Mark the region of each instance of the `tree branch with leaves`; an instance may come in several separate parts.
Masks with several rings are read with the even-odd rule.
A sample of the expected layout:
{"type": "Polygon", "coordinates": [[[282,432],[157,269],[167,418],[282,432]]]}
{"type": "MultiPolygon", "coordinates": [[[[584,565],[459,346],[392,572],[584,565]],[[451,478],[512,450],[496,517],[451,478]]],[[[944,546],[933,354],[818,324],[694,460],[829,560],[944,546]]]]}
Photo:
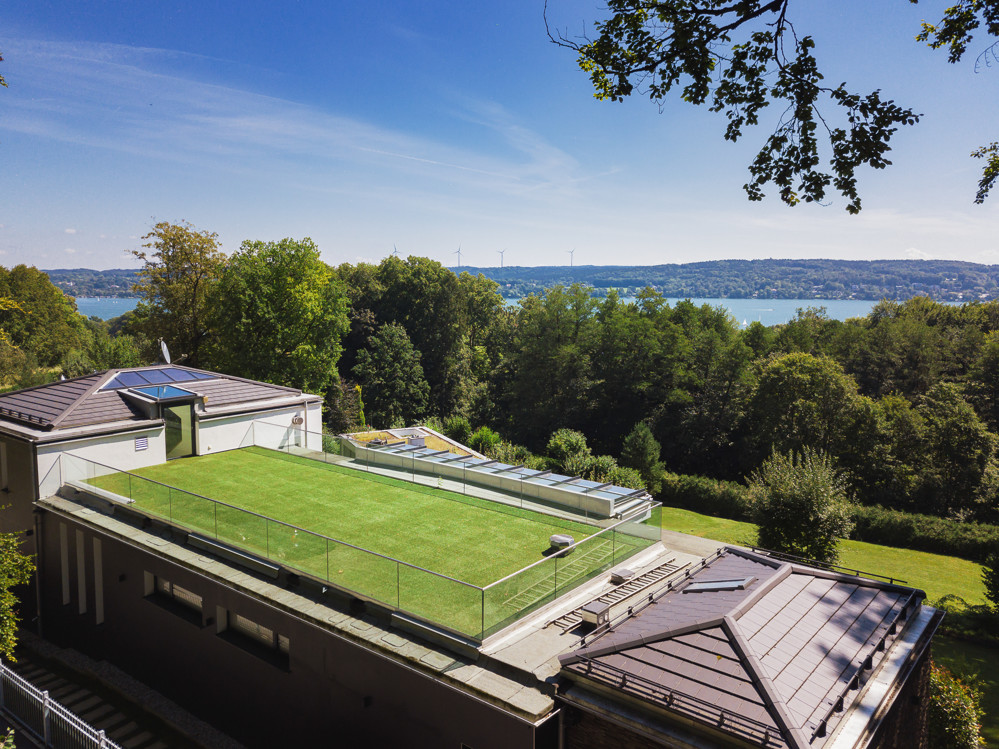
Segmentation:
{"type": "MultiPolygon", "coordinates": [[[[608,0],[609,17],[595,23],[596,37],[571,38],[548,27],[549,38],[556,44],[577,53],[579,67],[589,75],[598,99],[620,101],[637,92],[664,106],[669,94],[678,91],[682,100],[723,114],[727,120],[725,140],[739,141],[747,127],[758,125],[765,109],[772,105],[783,107],[772,130],[749,167],[750,178],[743,187],[751,201],[763,200],[767,184],[774,184],[783,203],[823,202],[832,189],[847,199],[846,211],[857,214],[861,208],[856,172],[864,166],[881,170],[892,163],[887,157],[893,137],[901,127],[915,125],[921,115],[882,96],[880,89],[865,93],[851,91],[844,82],[836,86],[824,85],[811,35],[800,35],[789,17],[793,0],[608,0]]],[[[974,33],[984,26],[988,33],[999,37],[999,0],[964,0],[947,10],[937,26],[925,22],[918,38],[936,48],[949,47],[951,63],[960,60],[974,33]]],[[[996,159],[989,162],[975,202],[982,202],[996,178],[996,159]]],[[[981,158],[996,154],[987,147],[981,158]]]]}

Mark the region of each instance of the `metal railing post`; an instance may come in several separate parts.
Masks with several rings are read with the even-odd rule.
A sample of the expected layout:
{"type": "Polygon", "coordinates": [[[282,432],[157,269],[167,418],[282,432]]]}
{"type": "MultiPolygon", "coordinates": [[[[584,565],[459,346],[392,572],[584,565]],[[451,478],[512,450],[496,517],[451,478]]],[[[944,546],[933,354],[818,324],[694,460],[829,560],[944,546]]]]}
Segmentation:
{"type": "Polygon", "coordinates": [[[42,692],[43,702],[42,708],[43,728],[43,736],[44,746],[48,747],[52,746],[51,741],[49,693],[47,690],[42,692]]]}
{"type": "Polygon", "coordinates": [[[100,749],[106,749],[107,743],[106,735],[104,730],[100,730],[98,733],[99,745],[100,749]]]}

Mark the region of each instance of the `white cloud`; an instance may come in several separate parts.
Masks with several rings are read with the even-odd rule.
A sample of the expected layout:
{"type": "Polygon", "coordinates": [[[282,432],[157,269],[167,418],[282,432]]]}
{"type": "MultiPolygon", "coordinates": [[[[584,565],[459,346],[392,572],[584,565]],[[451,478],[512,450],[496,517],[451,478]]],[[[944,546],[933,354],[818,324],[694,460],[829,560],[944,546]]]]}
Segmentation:
{"type": "Polygon", "coordinates": [[[932,254],[916,248],[910,247],[905,250],[906,256],[912,259],[921,259],[925,260],[932,259],[932,254]]]}
{"type": "Polygon", "coordinates": [[[72,254],[76,253],[76,249],[72,248],[66,248],[65,247],[64,252],[68,254],[72,254]]]}
{"type": "Polygon", "coordinates": [[[75,228],[66,228],[65,230],[64,228],[64,233],[70,235],[74,235],[78,232],[75,228]]]}

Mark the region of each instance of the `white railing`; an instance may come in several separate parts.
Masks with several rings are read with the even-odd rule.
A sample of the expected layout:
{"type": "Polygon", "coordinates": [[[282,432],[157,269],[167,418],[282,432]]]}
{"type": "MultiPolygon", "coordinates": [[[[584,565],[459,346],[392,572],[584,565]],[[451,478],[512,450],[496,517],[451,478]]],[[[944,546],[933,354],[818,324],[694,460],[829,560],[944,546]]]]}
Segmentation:
{"type": "Polygon", "coordinates": [[[31,735],[45,747],[57,747],[61,749],[122,749],[119,745],[106,737],[104,730],[98,731],[62,705],[49,697],[49,692],[40,690],[0,662],[0,714],[12,719],[17,728],[31,735]]]}

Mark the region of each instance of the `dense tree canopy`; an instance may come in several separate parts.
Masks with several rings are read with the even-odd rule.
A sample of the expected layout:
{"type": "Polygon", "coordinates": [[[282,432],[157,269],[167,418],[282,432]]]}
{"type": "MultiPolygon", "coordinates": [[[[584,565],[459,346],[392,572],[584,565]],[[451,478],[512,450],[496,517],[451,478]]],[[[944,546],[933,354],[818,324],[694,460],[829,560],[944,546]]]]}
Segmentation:
{"type": "Polygon", "coordinates": [[[143,333],[153,342],[161,338],[169,345],[174,360],[196,367],[203,366],[201,348],[208,332],[205,319],[214,284],[218,282],[225,264],[225,257],[219,248],[216,233],[199,231],[187,223],[174,224],[160,222],[144,237],[146,250],[134,250],[132,254],[143,262],[138,281],[133,288],[142,299],[135,312],[132,329],[143,333]]]}
{"type": "Polygon", "coordinates": [[[324,263],[315,244],[307,238],[300,241],[285,239],[278,242],[245,241],[239,250],[230,257],[213,293],[209,315],[209,326],[213,334],[208,358],[212,366],[224,372],[322,393],[337,380],[337,365],[342,349],[341,339],[348,327],[347,302],[342,284],[331,268],[324,263]]]}
{"type": "Polygon", "coordinates": [[[420,360],[420,353],[413,346],[404,328],[396,323],[387,323],[369,340],[367,348],[360,351],[353,372],[362,386],[366,407],[366,414],[372,423],[387,427],[404,426],[426,415],[429,389],[420,360]]]}
{"type": "MultiPolygon", "coordinates": [[[[919,114],[883,96],[880,89],[865,93],[851,90],[846,84],[826,85],[819,65],[813,37],[792,22],[796,2],[784,0],[608,0],[608,17],[596,23],[596,38],[575,39],[549,33],[554,42],[577,52],[580,68],[589,75],[598,98],[619,101],[635,93],[647,95],[662,106],[670,92],[678,91],[682,100],[697,105],[705,104],[728,119],[724,138],[735,142],[748,127],[759,124],[764,109],[774,103],[781,111],[774,128],[749,168],[750,179],[744,187],[751,200],[762,200],[766,184],[773,183],[786,204],[825,200],[830,186],[847,199],[847,210],[855,214],[862,207],[855,174],[862,165],[880,170],[889,164],[890,141],[900,127],[916,124],[919,114]]],[[[950,63],[960,60],[974,35],[983,29],[988,35],[999,36],[999,0],[962,0],[947,10],[938,24],[924,23],[918,39],[936,48],[948,47],[950,63]]],[[[999,172],[999,152],[993,143],[975,154],[988,160],[975,202],[983,202],[999,172]]]]}

